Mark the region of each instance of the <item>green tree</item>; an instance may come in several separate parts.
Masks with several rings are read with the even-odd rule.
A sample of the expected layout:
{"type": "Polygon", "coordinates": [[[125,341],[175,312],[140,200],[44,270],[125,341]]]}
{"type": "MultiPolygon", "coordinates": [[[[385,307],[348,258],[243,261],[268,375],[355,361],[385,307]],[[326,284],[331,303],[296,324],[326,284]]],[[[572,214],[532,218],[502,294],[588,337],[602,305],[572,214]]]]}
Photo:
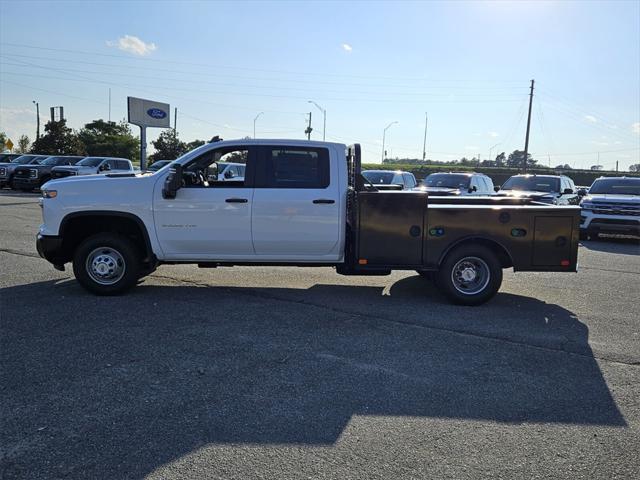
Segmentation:
{"type": "Polygon", "coordinates": [[[506,154],[505,152],[501,152],[500,154],[496,156],[495,161],[495,166],[497,167],[501,167],[505,165],[506,161],[506,154]]]}
{"type": "MultiPolygon", "coordinates": [[[[514,150],[508,157],[506,161],[506,166],[514,168],[524,168],[524,151],[514,150]]],[[[534,160],[531,154],[527,154],[527,167],[535,166],[538,160],[534,160]]]]}
{"type": "Polygon", "coordinates": [[[31,153],[55,155],[85,155],[86,153],[84,146],[78,138],[77,134],[70,128],[66,126],[66,120],[50,121],[44,126],[45,133],[31,145],[31,153]]]}
{"type": "Polygon", "coordinates": [[[639,172],[640,174],[640,163],[636,164],[634,164],[630,165],[629,170],[631,172],[639,172]]]}
{"type": "Polygon", "coordinates": [[[205,144],[206,142],[203,140],[199,140],[197,139],[193,141],[186,144],[186,150],[187,152],[192,150],[205,144]]]}
{"type": "Polygon", "coordinates": [[[188,151],[187,144],[179,140],[177,132],[172,129],[167,129],[160,134],[157,140],[151,142],[155,150],[155,153],[149,156],[149,160],[154,161],[162,159],[167,160],[173,160],[177,158],[188,151]]]}
{"type": "Polygon", "coordinates": [[[0,130],[0,151],[4,151],[5,147],[5,143],[7,140],[7,136],[5,132],[1,132],[0,130]]]}
{"type": "Polygon", "coordinates": [[[119,123],[111,122],[106,122],[102,119],[98,119],[86,124],[80,131],[78,135],[79,140],[84,144],[87,154],[93,156],[112,156],[131,159],[135,161],[139,159],[139,139],[133,136],[130,127],[124,120],[119,123]]]}
{"type": "Polygon", "coordinates": [[[25,135],[22,135],[18,140],[18,145],[17,149],[18,153],[24,153],[28,152],[30,141],[29,137],[25,135]]]}

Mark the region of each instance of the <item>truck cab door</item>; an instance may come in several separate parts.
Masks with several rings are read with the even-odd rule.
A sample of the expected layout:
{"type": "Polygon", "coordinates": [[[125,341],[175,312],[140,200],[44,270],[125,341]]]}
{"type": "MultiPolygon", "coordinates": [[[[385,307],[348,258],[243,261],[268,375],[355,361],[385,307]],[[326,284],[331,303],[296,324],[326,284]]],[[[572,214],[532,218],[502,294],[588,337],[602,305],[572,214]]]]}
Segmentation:
{"type": "Polygon", "coordinates": [[[251,217],[253,206],[253,190],[251,174],[251,167],[255,153],[254,147],[221,147],[204,153],[184,167],[184,184],[176,193],[175,198],[163,198],[162,191],[165,178],[171,173],[166,172],[156,185],[154,192],[154,214],[156,230],[160,245],[167,259],[174,260],[222,260],[252,261],[255,254],[252,243],[251,228],[251,217]],[[217,181],[217,161],[246,161],[249,168],[249,175],[240,181],[217,181]]]}
{"type": "Polygon", "coordinates": [[[337,158],[326,148],[318,147],[275,145],[261,147],[256,173],[252,219],[253,243],[257,257],[266,260],[273,258],[282,261],[337,261],[341,256],[341,237],[343,230],[342,202],[340,192],[337,158]]]}

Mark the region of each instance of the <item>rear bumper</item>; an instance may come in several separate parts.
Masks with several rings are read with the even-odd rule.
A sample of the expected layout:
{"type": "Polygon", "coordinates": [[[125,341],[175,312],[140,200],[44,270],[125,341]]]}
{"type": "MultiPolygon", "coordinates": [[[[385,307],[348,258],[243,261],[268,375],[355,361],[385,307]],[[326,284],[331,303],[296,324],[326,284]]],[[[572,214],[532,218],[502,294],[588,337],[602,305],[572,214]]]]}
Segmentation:
{"type": "Polygon", "coordinates": [[[56,236],[46,236],[39,233],[36,239],[36,248],[39,255],[54,265],[55,268],[62,270],[65,268],[63,266],[65,262],[63,256],[62,245],[63,241],[62,237],[56,236]]]}

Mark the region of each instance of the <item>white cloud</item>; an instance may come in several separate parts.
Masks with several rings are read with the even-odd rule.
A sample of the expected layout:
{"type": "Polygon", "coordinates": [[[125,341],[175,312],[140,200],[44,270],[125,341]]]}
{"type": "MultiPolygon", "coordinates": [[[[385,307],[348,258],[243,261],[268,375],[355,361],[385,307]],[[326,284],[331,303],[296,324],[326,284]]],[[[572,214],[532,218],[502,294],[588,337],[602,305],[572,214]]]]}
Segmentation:
{"type": "Polygon", "coordinates": [[[495,138],[499,137],[499,133],[494,131],[490,131],[492,132],[488,132],[488,134],[490,137],[495,138]]]}
{"type": "Polygon", "coordinates": [[[592,144],[598,146],[608,146],[609,144],[608,142],[596,141],[591,141],[592,144]]]}
{"type": "Polygon", "coordinates": [[[147,43],[135,36],[129,35],[125,35],[116,41],[107,41],[106,45],[110,47],[114,47],[118,49],[135,55],[144,56],[149,54],[157,49],[156,45],[153,43],[147,43]]]}
{"type": "Polygon", "coordinates": [[[585,115],[584,118],[589,122],[593,123],[597,123],[597,118],[595,116],[591,115],[585,115]]]}
{"type": "Polygon", "coordinates": [[[476,151],[481,147],[470,145],[472,146],[464,146],[465,150],[469,150],[476,151]]]}
{"type": "Polygon", "coordinates": [[[631,125],[631,129],[633,133],[640,134],[640,122],[636,122],[631,125]]]}
{"type": "Polygon", "coordinates": [[[346,52],[351,53],[353,49],[351,45],[347,43],[344,43],[341,45],[343,50],[346,52]]]}

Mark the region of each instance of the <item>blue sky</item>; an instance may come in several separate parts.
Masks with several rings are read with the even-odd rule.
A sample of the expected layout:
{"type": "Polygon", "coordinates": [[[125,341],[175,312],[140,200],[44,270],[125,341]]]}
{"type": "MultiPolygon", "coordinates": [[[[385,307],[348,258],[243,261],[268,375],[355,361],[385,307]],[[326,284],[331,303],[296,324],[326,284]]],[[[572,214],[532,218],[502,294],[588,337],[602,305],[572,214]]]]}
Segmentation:
{"type": "MultiPolygon", "coordinates": [[[[111,119],[125,118],[127,95],[164,101],[178,108],[178,130],[183,141],[219,135],[227,139],[253,135],[253,117],[264,111],[256,123],[257,137],[303,138],[307,111],[312,111],[313,138],[322,139],[322,113],[307,101],[312,99],[327,110],[327,140],[363,143],[365,161],[380,161],[383,128],[393,121],[399,122],[387,130],[386,151],[393,157],[421,158],[425,111],[429,114],[427,157],[438,160],[478,156],[484,159],[497,152],[523,148],[529,81],[536,79],[530,151],[540,162],[586,168],[599,162],[607,169],[640,162],[640,1],[575,2],[230,2],[68,2],[0,1],[0,126],[15,142],[20,134],[35,135],[35,99],[40,103],[42,116],[47,118],[49,106],[64,105],[69,124],[76,129],[92,119],[108,117],[108,88],[112,96],[111,119]]],[[[149,130],[150,140],[160,131],[149,130]]]]}

